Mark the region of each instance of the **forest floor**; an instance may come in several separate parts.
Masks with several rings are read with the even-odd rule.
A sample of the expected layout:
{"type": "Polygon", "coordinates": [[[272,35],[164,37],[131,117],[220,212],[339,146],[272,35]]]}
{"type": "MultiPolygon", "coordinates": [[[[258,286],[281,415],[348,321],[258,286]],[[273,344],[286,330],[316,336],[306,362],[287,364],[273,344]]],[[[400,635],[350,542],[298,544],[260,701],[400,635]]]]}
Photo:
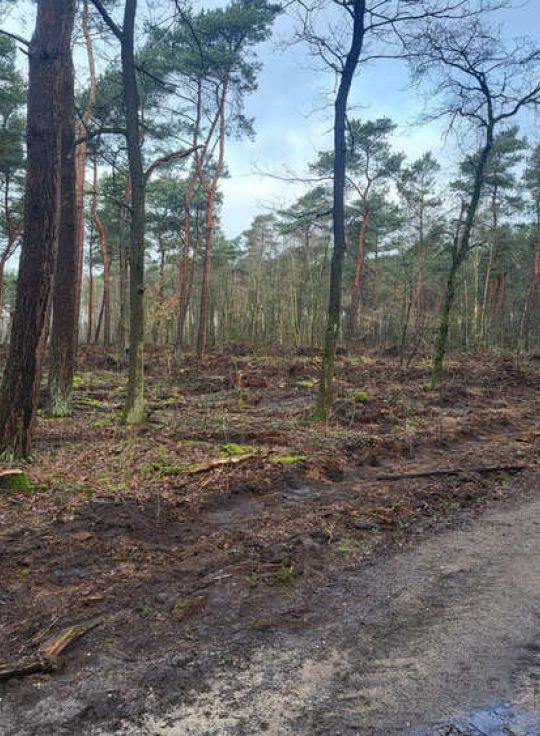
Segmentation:
{"type": "MultiPolygon", "coordinates": [[[[0,647],[3,663],[33,660],[69,626],[98,624],[66,650],[59,672],[9,680],[0,689],[0,731],[7,736],[93,733],[99,723],[111,734],[123,720],[175,707],[210,676],[218,652],[228,654],[229,673],[242,670],[241,657],[278,639],[282,650],[320,619],[339,621],[346,581],[360,570],[380,572],[385,559],[404,559],[416,542],[488,507],[520,506],[539,460],[540,371],[534,362],[494,353],[452,357],[443,389],[430,390],[428,361],[403,371],[390,355],[341,356],[337,363],[337,399],[331,421],[326,425],[311,422],[319,358],[296,355],[265,355],[233,349],[211,355],[202,363],[187,357],[179,376],[170,378],[166,355],[157,350],[148,360],[149,422],[129,429],[118,422],[126,377],[101,350],[83,352],[76,382],[76,410],[72,419],[38,419],[34,462],[25,467],[34,484],[34,492],[0,494],[0,647]]],[[[199,721],[194,730],[176,730],[177,734],[379,733],[354,726],[318,731],[313,723],[288,731],[260,724],[244,731],[222,717],[222,726],[199,721]]],[[[497,526],[481,538],[487,556],[497,526]]],[[[157,727],[139,733],[166,733],[157,727]]]]}

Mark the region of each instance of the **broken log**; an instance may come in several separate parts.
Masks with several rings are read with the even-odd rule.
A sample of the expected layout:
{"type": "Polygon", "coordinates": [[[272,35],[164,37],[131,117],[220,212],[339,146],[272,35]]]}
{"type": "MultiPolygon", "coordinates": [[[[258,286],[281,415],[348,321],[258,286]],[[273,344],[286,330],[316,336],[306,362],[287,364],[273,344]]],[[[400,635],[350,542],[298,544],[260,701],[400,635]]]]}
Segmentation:
{"type": "Polygon", "coordinates": [[[531,467],[530,465],[520,464],[522,465],[509,465],[481,466],[465,468],[436,469],[405,473],[393,474],[383,474],[375,476],[375,480],[380,481],[397,481],[405,479],[413,479],[453,475],[479,474],[501,472],[521,472],[531,467]]]}
{"type": "Polygon", "coordinates": [[[194,475],[210,471],[216,468],[243,463],[255,458],[263,458],[267,455],[255,452],[239,455],[235,455],[224,457],[193,465],[179,466],[175,468],[168,468],[164,474],[170,476],[175,475],[194,475]]]}
{"type": "Polygon", "coordinates": [[[6,681],[13,678],[26,676],[34,674],[49,674],[58,670],[61,663],[60,655],[72,644],[86,635],[100,624],[101,619],[85,624],[71,626],[62,631],[59,635],[42,646],[35,655],[25,658],[13,663],[0,664],[0,681],[6,681]]]}

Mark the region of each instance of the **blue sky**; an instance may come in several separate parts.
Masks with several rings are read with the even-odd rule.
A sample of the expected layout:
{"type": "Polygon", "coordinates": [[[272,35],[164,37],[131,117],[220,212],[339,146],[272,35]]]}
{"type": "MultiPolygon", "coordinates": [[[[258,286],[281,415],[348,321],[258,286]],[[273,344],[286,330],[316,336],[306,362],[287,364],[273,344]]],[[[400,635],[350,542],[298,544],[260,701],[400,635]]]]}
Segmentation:
{"type": "MultiPolygon", "coordinates": [[[[277,41],[291,36],[292,20],[283,17],[276,25],[274,41],[264,45],[260,54],[264,67],[259,80],[259,89],[247,102],[248,113],[254,117],[257,136],[254,142],[230,142],[228,155],[231,178],[222,185],[225,196],[224,224],[228,235],[233,235],[249,225],[253,215],[260,211],[267,211],[277,204],[288,202],[303,190],[300,184],[291,184],[261,175],[260,171],[279,174],[289,169],[300,175],[319,149],[331,146],[332,109],[330,105],[334,79],[313,69],[313,63],[302,48],[295,46],[284,49],[277,41]]],[[[430,149],[438,157],[445,171],[451,177],[458,152],[452,138],[444,140],[444,124],[419,125],[415,123],[424,108],[425,100],[419,91],[409,89],[407,70],[401,62],[385,61],[372,64],[360,70],[355,79],[351,96],[353,115],[365,118],[391,117],[398,125],[395,146],[413,160],[430,149]]],[[[514,9],[497,14],[509,37],[536,33],[540,39],[540,0],[527,0],[514,9]]]]}
{"type": "MultiPolygon", "coordinates": [[[[293,33],[293,19],[283,15],[277,22],[272,40],[260,46],[259,57],[263,64],[258,90],[247,99],[247,114],[255,118],[256,138],[252,141],[229,141],[226,158],[231,177],[223,182],[224,203],[223,224],[226,233],[230,238],[248,227],[254,215],[284,204],[288,204],[303,191],[302,185],[285,183],[280,179],[268,175],[282,176],[288,171],[301,176],[318,151],[331,145],[333,77],[316,69],[305,48],[289,43],[293,33]]],[[[423,109],[424,99],[418,91],[409,89],[406,69],[400,62],[384,61],[362,68],[355,79],[351,97],[353,115],[365,118],[390,117],[398,124],[395,146],[413,160],[429,149],[438,157],[445,171],[451,176],[458,152],[452,139],[443,140],[443,124],[419,125],[414,123],[423,109]]],[[[508,37],[533,33],[540,37],[540,0],[517,0],[515,9],[502,11],[498,16],[508,37]]],[[[29,38],[32,31],[34,11],[31,3],[21,2],[5,26],[29,38]]],[[[201,3],[193,1],[196,7],[223,4],[223,0],[208,0],[201,3]]],[[[170,8],[169,0],[153,0],[153,8],[170,8]]]]}

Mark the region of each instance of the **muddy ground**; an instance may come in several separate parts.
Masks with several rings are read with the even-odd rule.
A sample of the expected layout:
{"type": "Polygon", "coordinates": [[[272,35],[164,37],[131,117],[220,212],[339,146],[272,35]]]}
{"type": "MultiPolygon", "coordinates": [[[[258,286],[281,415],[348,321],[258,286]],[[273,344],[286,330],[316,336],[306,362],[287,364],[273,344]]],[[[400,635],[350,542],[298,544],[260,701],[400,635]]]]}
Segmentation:
{"type": "MultiPolygon", "coordinates": [[[[7,735],[113,733],[124,723],[130,733],[270,734],[408,733],[406,723],[384,725],[375,708],[367,721],[368,705],[354,704],[349,722],[340,706],[333,721],[329,697],[348,680],[356,693],[355,678],[380,651],[356,646],[363,617],[375,633],[384,632],[385,654],[397,679],[381,686],[379,702],[414,698],[404,680],[421,682],[422,650],[398,657],[401,644],[386,627],[403,628],[402,615],[425,628],[446,609],[450,623],[467,608],[467,587],[457,587],[462,609],[445,608],[454,593],[447,580],[435,596],[427,570],[440,543],[443,564],[452,566],[454,543],[440,528],[501,504],[516,517],[511,545],[520,541],[518,522],[529,526],[523,534],[537,542],[527,498],[537,462],[540,372],[533,362],[507,355],[454,356],[444,388],[430,391],[428,361],[403,372],[391,355],[340,356],[335,413],[327,426],[310,421],[319,358],[299,355],[264,355],[233,349],[211,356],[202,365],[188,356],[179,375],[171,374],[165,353],[155,352],[148,362],[149,423],[129,429],[119,423],[125,376],[113,357],[94,350],[83,355],[76,383],[76,413],[70,420],[39,420],[34,462],[27,467],[35,492],[0,496],[0,649],[4,662],[29,661],[67,627],[95,622],[98,626],[65,651],[59,672],[12,679],[1,686],[0,732],[7,735]],[[171,712],[170,725],[148,721],[135,732],[137,718],[171,712]],[[432,615],[417,613],[423,594],[437,601],[432,615]],[[246,710],[247,691],[263,693],[254,711],[246,710]],[[412,478],[402,476],[444,469],[455,473],[412,478]],[[287,672],[302,671],[298,686],[287,681],[287,672]],[[209,707],[203,692],[214,692],[218,711],[209,707]]],[[[508,550],[496,527],[478,536],[479,556],[462,552],[474,565],[508,550]]],[[[444,691],[444,677],[426,665],[431,697],[444,691]]],[[[458,645],[469,648],[483,625],[458,645]]],[[[445,676],[461,683],[463,676],[451,668],[445,676]]],[[[394,704],[387,707],[400,719],[405,711],[394,704]]],[[[515,558],[514,576],[529,551],[515,558]]],[[[477,706],[487,705],[487,690],[479,694],[477,706]]],[[[459,642],[447,640],[453,653],[459,642]]],[[[436,648],[430,663],[441,658],[436,648]]]]}

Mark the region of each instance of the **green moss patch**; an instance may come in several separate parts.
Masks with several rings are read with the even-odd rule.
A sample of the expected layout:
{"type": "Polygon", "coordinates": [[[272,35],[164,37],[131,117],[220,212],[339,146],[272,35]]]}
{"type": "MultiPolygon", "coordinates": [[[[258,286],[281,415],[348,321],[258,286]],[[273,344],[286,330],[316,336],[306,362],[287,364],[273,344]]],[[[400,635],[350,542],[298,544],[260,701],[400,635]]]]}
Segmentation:
{"type": "Polygon", "coordinates": [[[285,466],[293,465],[297,463],[306,461],[306,455],[291,455],[289,456],[281,456],[272,458],[273,463],[285,466]]]}

